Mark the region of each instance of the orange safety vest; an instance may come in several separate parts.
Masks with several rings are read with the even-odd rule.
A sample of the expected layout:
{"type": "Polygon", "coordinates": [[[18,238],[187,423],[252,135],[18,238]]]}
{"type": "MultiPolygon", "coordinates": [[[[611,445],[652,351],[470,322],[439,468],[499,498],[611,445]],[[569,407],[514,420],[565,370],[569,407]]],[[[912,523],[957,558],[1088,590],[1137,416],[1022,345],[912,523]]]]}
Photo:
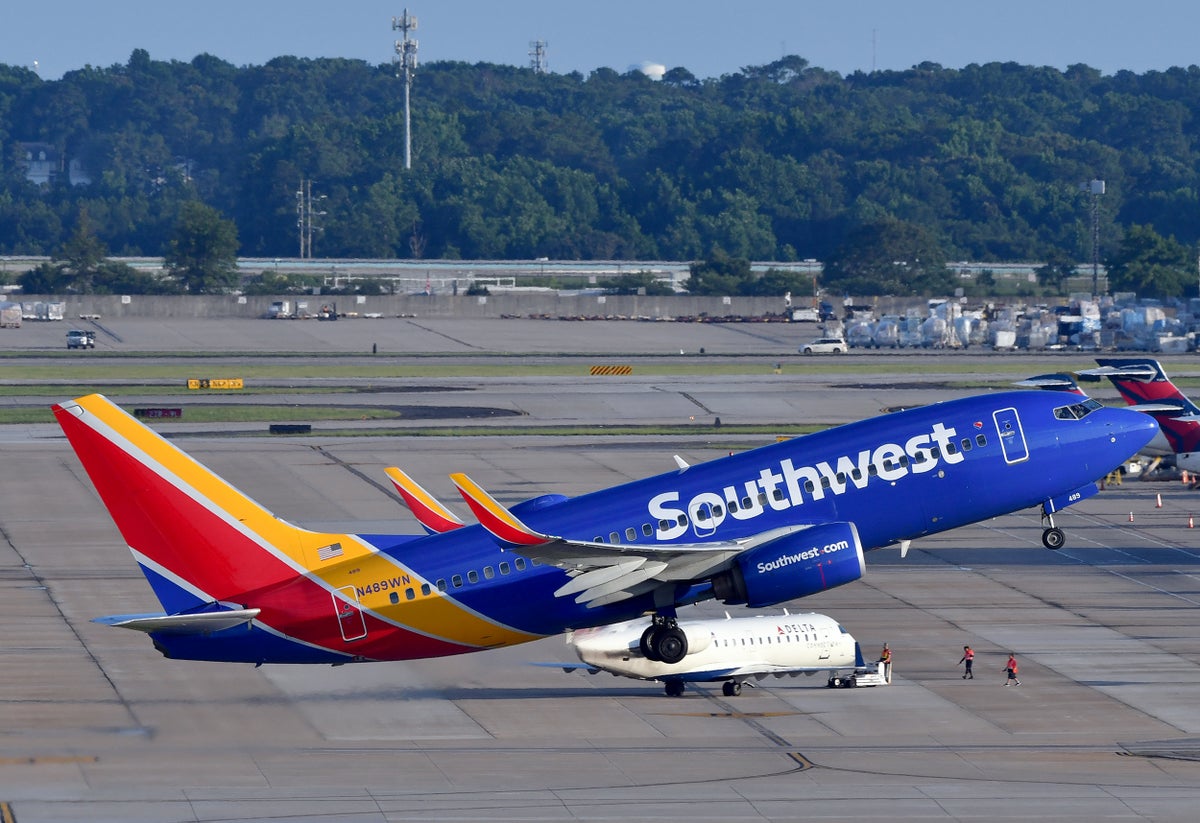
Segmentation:
{"type": "Polygon", "coordinates": [[[1006,665],[1006,668],[1011,670],[1014,675],[1016,675],[1018,671],[1018,666],[1014,657],[1010,657],[1006,665]]]}

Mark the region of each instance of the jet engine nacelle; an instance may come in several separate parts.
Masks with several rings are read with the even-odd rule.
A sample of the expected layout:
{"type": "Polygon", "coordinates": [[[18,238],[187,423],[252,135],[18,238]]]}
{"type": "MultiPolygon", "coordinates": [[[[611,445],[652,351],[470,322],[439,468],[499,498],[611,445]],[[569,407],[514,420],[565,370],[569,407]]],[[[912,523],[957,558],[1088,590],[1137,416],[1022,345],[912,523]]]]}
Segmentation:
{"type": "Polygon", "coordinates": [[[728,604],[744,604],[751,607],[763,607],[806,596],[860,579],[866,570],[861,541],[856,528],[851,522],[832,522],[798,531],[756,547],[738,556],[729,571],[712,577],[714,596],[728,604]]]}

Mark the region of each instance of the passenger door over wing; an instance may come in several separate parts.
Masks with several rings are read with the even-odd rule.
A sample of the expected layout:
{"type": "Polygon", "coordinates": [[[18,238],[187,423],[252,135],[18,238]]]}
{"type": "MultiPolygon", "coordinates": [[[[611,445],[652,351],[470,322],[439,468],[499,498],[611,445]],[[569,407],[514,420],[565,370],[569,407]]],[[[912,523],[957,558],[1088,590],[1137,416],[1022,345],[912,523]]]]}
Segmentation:
{"type": "Polygon", "coordinates": [[[1016,409],[1012,407],[993,411],[993,417],[1006,463],[1013,464],[1027,460],[1029,456],[1028,448],[1016,409]]]}

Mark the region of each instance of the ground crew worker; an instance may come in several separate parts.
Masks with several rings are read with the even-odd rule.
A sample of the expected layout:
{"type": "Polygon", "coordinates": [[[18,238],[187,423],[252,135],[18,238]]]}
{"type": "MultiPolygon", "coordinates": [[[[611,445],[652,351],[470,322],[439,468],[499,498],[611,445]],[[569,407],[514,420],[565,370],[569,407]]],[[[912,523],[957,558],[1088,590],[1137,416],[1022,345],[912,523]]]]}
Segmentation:
{"type": "Polygon", "coordinates": [[[884,676],[886,681],[890,683],[892,657],[890,649],[887,643],[885,643],[878,661],[884,663],[884,676]]]}
{"type": "Polygon", "coordinates": [[[963,655],[959,662],[960,664],[965,663],[965,670],[962,679],[973,679],[973,674],[972,667],[975,654],[969,645],[963,647],[964,650],[963,655]]]}
{"type": "Polygon", "coordinates": [[[1015,681],[1015,685],[1021,685],[1020,681],[1017,676],[1018,672],[1018,665],[1015,658],[1015,654],[1011,652],[1005,665],[1005,669],[1007,674],[1005,686],[1010,686],[1012,681],[1015,681]]]}

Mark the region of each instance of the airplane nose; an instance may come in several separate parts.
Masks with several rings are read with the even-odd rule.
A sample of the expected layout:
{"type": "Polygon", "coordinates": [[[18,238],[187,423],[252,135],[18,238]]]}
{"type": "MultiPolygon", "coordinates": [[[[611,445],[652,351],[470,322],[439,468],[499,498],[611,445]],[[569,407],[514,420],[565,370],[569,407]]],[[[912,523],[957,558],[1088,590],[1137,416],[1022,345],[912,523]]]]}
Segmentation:
{"type": "Polygon", "coordinates": [[[1155,419],[1141,412],[1118,408],[1104,410],[1104,420],[1107,431],[1108,446],[1105,450],[1113,455],[1114,465],[1133,455],[1149,443],[1159,431],[1159,427],[1155,419]]]}

